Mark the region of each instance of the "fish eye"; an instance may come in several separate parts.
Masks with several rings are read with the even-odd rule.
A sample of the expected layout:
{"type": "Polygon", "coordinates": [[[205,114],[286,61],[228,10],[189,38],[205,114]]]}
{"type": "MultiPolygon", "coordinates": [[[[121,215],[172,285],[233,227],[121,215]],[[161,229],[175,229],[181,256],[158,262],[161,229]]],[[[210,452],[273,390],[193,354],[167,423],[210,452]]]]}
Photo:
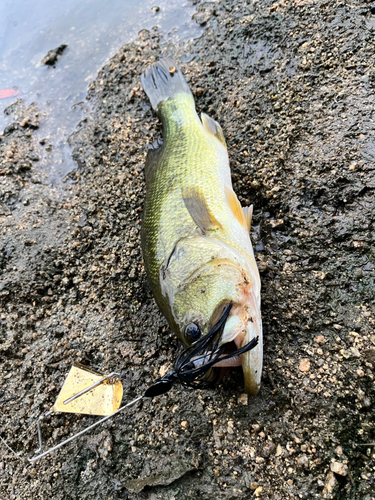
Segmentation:
{"type": "Polygon", "coordinates": [[[199,326],[197,324],[193,323],[189,323],[185,328],[185,337],[189,340],[193,342],[197,341],[201,336],[201,330],[199,326]]]}

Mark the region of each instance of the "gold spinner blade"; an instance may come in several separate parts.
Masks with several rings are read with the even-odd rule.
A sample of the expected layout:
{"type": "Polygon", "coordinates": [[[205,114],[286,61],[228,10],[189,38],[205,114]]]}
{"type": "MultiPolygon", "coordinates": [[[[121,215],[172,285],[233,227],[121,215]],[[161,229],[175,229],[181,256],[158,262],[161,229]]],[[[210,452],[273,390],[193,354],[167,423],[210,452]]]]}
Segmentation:
{"type": "Polygon", "coordinates": [[[108,375],[105,375],[79,363],[74,363],[66,379],[54,405],[49,411],[39,417],[37,424],[37,430],[39,443],[39,447],[35,452],[34,458],[29,458],[29,462],[33,463],[41,458],[65,445],[105,421],[109,419],[127,407],[135,403],[143,397],[138,398],[130,403],[119,409],[122,399],[123,393],[123,389],[121,381],[114,378],[120,374],[114,372],[108,375]],[[46,451],[37,455],[43,448],[41,429],[41,422],[46,418],[57,412],[75,413],[82,414],[103,416],[103,418],[85,429],[46,451]]]}
{"type": "Polygon", "coordinates": [[[75,363],[72,367],[66,379],[54,405],[51,409],[54,412],[62,412],[106,416],[115,412],[120,406],[123,394],[123,388],[120,380],[114,380],[115,373],[105,376],[101,373],[94,370],[79,363],[75,363]]]}

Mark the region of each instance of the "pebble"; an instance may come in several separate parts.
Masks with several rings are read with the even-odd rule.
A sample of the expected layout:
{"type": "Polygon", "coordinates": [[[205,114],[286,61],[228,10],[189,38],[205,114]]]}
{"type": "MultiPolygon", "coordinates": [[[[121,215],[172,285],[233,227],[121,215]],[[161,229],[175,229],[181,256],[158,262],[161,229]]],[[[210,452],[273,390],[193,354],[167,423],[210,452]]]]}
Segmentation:
{"type": "Polygon", "coordinates": [[[331,496],[338,484],[337,480],[333,472],[329,472],[327,475],[326,480],[323,491],[323,498],[330,498],[331,496]]]}
{"type": "Polygon", "coordinates": [[[241,405],[247,406],[248,404],[248,394],[246,393],[244,393],[239,396],[237,401],[238,403],[239,404],[243,404],[241,405]]]}
{"type": "Polygon", "coordinates": [[[159,373],[160,377],[162,377],[166,374],[168,370],[168,366],[169,366],[168,364],[164,364],[162,365],[161,365],[159,369],[159,373]]]}
{"type": "Polygon", "coordinates": [[[309,463],[309,460],[307,456],[306,455],[302,455],[302,456],[298,458],[297,462],[299,467],[308,467],[309,463]]]}
{"type": "Polygon", "coordinates": [[[309,359],[305,358],[302,358],[299,365],[299,370],[302,372],[309,372],[310,370],[311,365],[309,359]]]}
{"type": "Polygon", "coordinates": [[[275,444],[273,442],[269,441],[264,446],[262,450],[262,456],[266,458],[273,454],[275,452],[276,448],[275,444]]]}
{"type": "Polygon", "coordinates": [[[371,405],[371,399],[367,397],[365,397],[363,401],[363,406],[366,407],[370,407],[371,405]]]}
{"type": "Polygon", "coordinates": [[[261,486],[259,486],[255,491],[254,493],[256,497],[260,496],[261,492],[263,491],[263,487],[261,486]]]}
{"type": "Polygon", "coordinates": [[[279,443],[276,448],[276,456],[281,456],[283,451],[282,447],[279,443]]]}
{"type": "Polygon", "coordinates": [[[339,462],[332,462],[330,466],[332,472],[333,472],[341,476],[346,476],[348,472],[348,467],[346,464],[339,462]]]}
{"type": "Polygon", "coordinates": [[[322,345],[326,343],[327,341],[327,340],[324,336],[320,335],[316,337],[315,336],[314,340],[317,344],[322,345]]]}
{"type": "Polygon", "coordinates": [[[354,347],[351,347],[350,350],[353,356],[357,358],[359,358],[361,355],[358,349],[354,347]]]}

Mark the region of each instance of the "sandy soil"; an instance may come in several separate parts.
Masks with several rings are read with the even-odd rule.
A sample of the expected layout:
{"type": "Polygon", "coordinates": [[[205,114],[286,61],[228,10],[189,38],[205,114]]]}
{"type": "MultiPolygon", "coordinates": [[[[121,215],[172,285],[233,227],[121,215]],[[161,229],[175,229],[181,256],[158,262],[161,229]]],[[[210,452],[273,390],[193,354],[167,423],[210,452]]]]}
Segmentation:
{"type": "MultiPolygon", "coordinates": [[[[260,396],[253,398],[244,396],[241,370],[235,370],[214,390],[194,391],[174,387],[167,395],[142,403],[87,436],[34,465],[18,459],[0,443],[0,493],[6,500],[27,499],[231,500],[253,497],[273,500],[322,498],[372,500],[375,496],[375,446],[374,418],[375,393],[374,276],[374,194],[375,146],[373,109],[375,77],[374,58],[375,10],[371,3],[310,0],[241,2],[226,0],[198,5],[197,22],[207,27],[201,39],[182,45],[159,32],[142,32],[136,42],[123,47],[90,85],[88,97],[94,107],[71,139],[78,168],[65,179],[64,190],[42,182],[38,169],[38,152],[41,148],[32,135],[38,124],[37,110],[14,106],[17,119],[0,139],[1,279],[0,381],[1,436],[25,458],[38,446],[33,422],[53,404],[73,360],[106,372],[120,370],[124,386],[124,401],[135,397],[171,366],[180,347],[155,304],[145,276],[139,239],[144,193],[144,165],[148,143],[161,135],[161,129],[140,86],[140,76],[145,67],[164,53],[177,58],[195,94],[197,107],[219,121],[227,139],[235,189],[243,205],[254,204],[252,236],[262,277],[265,336],[265,366],[260,396]]],[[[95,420],[81,416],[59,414],[43,423],[43,436],[49,447],[95,420]]]]}

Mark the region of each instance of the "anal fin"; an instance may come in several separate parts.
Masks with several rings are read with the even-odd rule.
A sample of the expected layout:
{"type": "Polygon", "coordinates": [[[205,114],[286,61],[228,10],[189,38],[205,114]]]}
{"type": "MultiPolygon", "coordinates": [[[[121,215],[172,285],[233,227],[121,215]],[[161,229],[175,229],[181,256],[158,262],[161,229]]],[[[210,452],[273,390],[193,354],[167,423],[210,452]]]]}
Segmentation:
{"type": "Polygon", "coordinates": [[[248,229],[250,232],[252,218],[253,210],[253,205],[251,205],[247,207],[243,207],[243,210],[247,224],[248,229]]]}
{"type": "Polygon", "coordinates": [[[188,187],[184,189],[182,194],[185,205],[190,215],[194,221],[197,226],[203,231],[215,230],[223,228],[222,226],[217,220],[209,208],[206,200],[200,189],[196,187],[188,187]]]}
{"type": "Polygon", "coordinates": [[[235,217],[242,226],[250,230],[251,219],[252,213],[252,206],[247,208],[243,209],[237,196],[233,190],[227,183],[224,187],[226,197],[229,205],[235,217]]]}

